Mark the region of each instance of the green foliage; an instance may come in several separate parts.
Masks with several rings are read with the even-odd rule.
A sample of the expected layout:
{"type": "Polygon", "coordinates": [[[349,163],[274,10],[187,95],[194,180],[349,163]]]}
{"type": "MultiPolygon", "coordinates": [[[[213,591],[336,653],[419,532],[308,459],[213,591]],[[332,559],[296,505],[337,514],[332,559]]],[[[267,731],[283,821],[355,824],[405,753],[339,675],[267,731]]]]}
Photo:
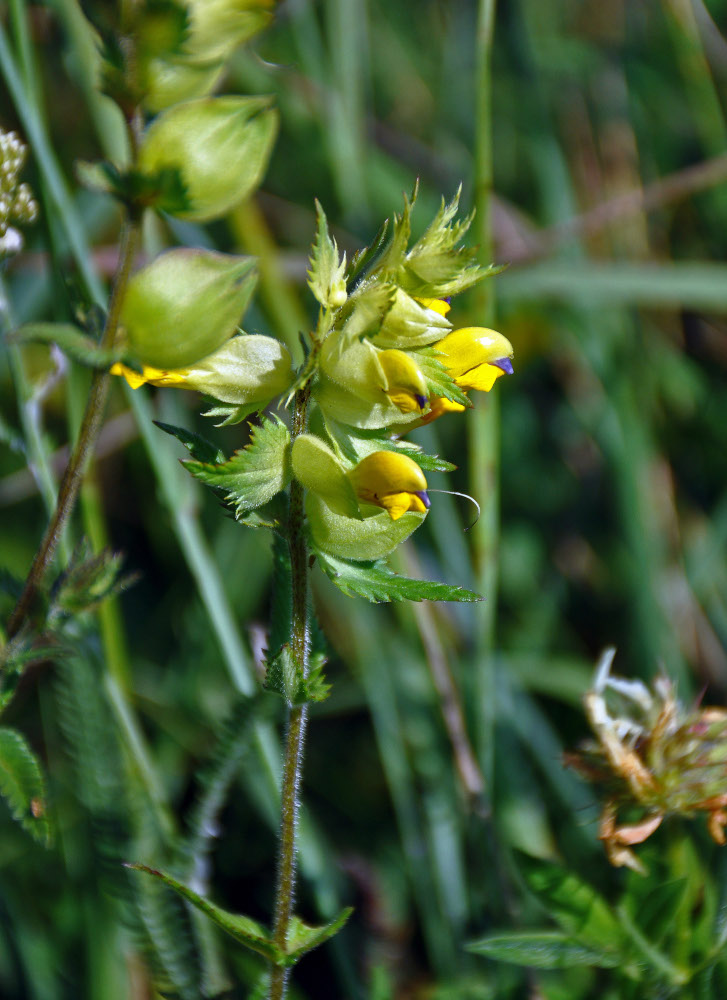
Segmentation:
{"type": "Polygon", "coordinates": [[[297,917],[291,919],[286,948],[283,952],[274,941],[270,932],[258,922],[247,916],[231,913],[210,902],[170,875],[142,864],[128,864],[128,868],[149,874],[177,893],[207,916],[218,926],[245,947],[260,954],[276,965],[288,968],[296,964],[303,955],[317,947],[335,934],[345,923],[353,911],[349,908],[343,910],[332,920],[325,925],[316,927],[307,924],[297,917]]]}
{"type": "Polygon", "coordinates": [[[120,575],[124,556],[104,549],[96,555],[91,555],[88,542],[80,545],[74,553],[67,567],[55,580],[50,590],[47,620],[49,627],[54,628],[57,618],[74,616],[94,608],[103,601],[127,588],[138,577],[134,574],[120,575]]]}
{"type": "Polygon", "coordinates": [[[0,730],[0,793],[5,800],[14,818],[36,841],[44,846],[50,846],[52,836],[49,818],[47,813],[48,807],[45,779],[39,760],[29,746],[24,736],[15,730],[2,726],[0,730]]]}
{"type": "Polygon", "coordinates": [[[161,421],[155,420],[155,425],[181,442],[196,461],[205,464],[218,465],[225,462],[224,453],[202,436],[183,428],[168,424],[161,421]]]}
{"type": "Polygon", "coordinates": [[[594,948],[590,948],[561,933],[544,931],[542,932],[518,932],[494,934],[468,945],[467,950],[497,960],[534,968],[551,969],[566,969],[578,966],[613,968],[620,963],[619,955],[608,955],[594,948]]]}
{"type": "Polygon", "coordinates": [[[110,194],[128,209],[137,212],[147,207],[165,211],[171,214],[183,214],[190,209],[191,202],[182,172],[178,166],[166,165],[153,171],[132,169],[121,170],[115,165],[105,161],[94,163],[79,160],[75,167],[80,183],[89,190],[110,194]]]}
{"type": "Polygon", "coordinates": [[[306,676],[296,659],[289,645],[286,643],[269,663],[266,671],[265,686],[267,690],[278,694],[290,705],[302,705],[311,701],[318,702],[324,701],[329,695],[330,685],[326,683],[323,670],[326,660],[324,654],[310,655],[309,672],[306,676]]]}
{"type": "Polygon", "coordinates": [[[417,601],[452,601],[469,602],[482,600],[480,596],[463,588],[446,584],[400,577],[391,570],[383,560],[371,561],[355,561],[341,558],[316,550],[318,565],[340,590],[349,596],[361,596],[374,603],[408,600],[417,601]]]}
{"type": "Polygon", "coordinates": [[[227,500],[235,505],[236,517],[268,503],[275,495],[286,487],[290,478],[290,434],[285,425],[276,417],[271,418],[263,417],[260,425],[251,429],[251,442],[225,462],[213,464],[184,460],[184,465],[192,475],[207,485],[224,491],[227,500]]]}
{"type": "Polygon", "coordinates": [[[105,370],[118,361],[136,368],[134,361],[128,358],[126,351],[121,348],[103,349],[91,338],[74,325],[66,323],[53,323],[37,322],[23,325],[12,334],[12,341],[19,343],[36,343],[55,344],[69,357],[86,367],[105,370]]]}

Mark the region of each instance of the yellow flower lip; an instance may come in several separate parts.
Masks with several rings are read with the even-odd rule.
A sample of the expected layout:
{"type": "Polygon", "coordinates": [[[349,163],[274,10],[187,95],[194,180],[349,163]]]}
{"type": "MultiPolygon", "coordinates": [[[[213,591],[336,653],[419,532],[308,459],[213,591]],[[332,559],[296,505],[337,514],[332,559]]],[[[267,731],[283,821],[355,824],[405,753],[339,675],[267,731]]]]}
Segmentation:
{"type": "Polygon", "coordinates": [[[383,508],[393,520],[397,520],[408,511],[424,513],[430,508],[426,479],[419,465],[407,456],[390,451],[378,451],[366,456],[349,474],[358,500],[383,508]]]}

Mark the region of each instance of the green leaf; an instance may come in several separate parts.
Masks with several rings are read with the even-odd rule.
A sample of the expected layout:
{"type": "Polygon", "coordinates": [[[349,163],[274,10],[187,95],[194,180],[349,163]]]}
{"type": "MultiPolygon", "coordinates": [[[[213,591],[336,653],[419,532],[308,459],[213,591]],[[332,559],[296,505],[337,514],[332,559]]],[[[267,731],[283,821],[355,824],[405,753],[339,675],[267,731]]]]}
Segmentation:
{"type": "Polygon", "coordinates": [[[126,867],[137,871],[144,872],[160,880],[168,887],[173,890],[206,915],[223,930],[245,946],[279,965],[279,949],[271,939],[269,931],[258,922],[246,916],[234,914],[219,907],[195,892],[190,888],[168,874],[139,863],[127,863],[126,867]]]}
{"type": "Polygon", "coordinates": [[[336,242],[330,237],[325,214],[319,202],[316,199],[316,207],[318,224],[316,238],[310,257],[310,268],[308,272],[308,284],[314,296],[324,308],[337,307],[345,303],[345,279],[346,263],[345,254],[340,263],[336,242]],[[341,301],[335,298],[340,293],[341,301]]]}
{"type": "Polygon", "coordinates": [[[122,555],[106,549],[95,555],[90,554],[90,545],[81,543],[74,552],[68,566],[55,580],[50,592],[50,605],[48,613],[48,622],[52,623],[58,617],[71,616],[91,609],[108,597],[117,594],[130,585],[137,577],[133,574],[121,575],[122,555]]]}
{"type": "Polygon", "coordinates": [[[286,950],[282,951],[274,941],[270,931],[252,918],[231,913],[217,906],[168,874],[141,864],[126,864],[127,868],[147,873],[160,880],[209,917],[221,928],[243,945],[260,954],[278,966],[291,967],[305,954],[330,938],[343,926],[353,911],[351,907],[344,909],[330,922],[321,926],[310,926],[294,915],[290,921],[286,950]]]}
{"type": "Polygon", "coordinates": [[[588,945],[620,949],[625,937],[619,920],[603,898],[595,890],[576,875],[551,863],[519,853],[518,859],[521,870],[529,887],[553,919],[571,935],[588,945]]]}
{"type": "Polygon", "coordinates": [[[442,583],[419,580],[398,576],[381,560],[365,562],[351,561],[316,550],[317,559],[322,569],[342,592],[350,596],[361,596],[375,603],[406,600],[457,601],[466,602],[483,600],[480,595],[462,588],[442,583]]]}
{"type": "Polygon", "coordinates": [[[354,464],[376,451],[387,450],[405,455],[415,461],[425,471],[454,471],[457,466],[438,457],[425,454],[419,446],[409,441],[401,441],[385,436],[380,430],[367,431],[342,424],[326,415],[324,419],[325,431],[341,457],[354,464]]]}
{"type": "Polygon", "coordinates": [[[15,820],[39,843],[47,847],[51,842],[51,829],[47,815],[45,780],[38,759],[20,733],[7,727],[0,727],[0,793],[6,801],[15,820]]]}
{"type": "Polygon", "coordinates": [[[182,214],[190,208],[190,200],[186,183],[179,167],[174,165],[163,166],[153,171],[128,170],[120,171],[114,164],[104,161],[94,162],[78,161],[75,166],[76,174],[80,183],[89,190],[110,194],[125,206],[150,207],[160,207],[172,214],[182,214]]]}
{"type": "Polygon", "coordinates": [[[122,361],[136,370],[136,365],[127,358],[123,349],[116,348],[109,350],[102,349],[96,342],[75,325],[66,323],[35,322],[26,324],[15,330],[9,339],[13,342],[23,343],[34,342],[50,344],[54,343],[68,356],[79,363],[88,367],[99,369],[107,369],[116,362],[122,361]]]}
{"type": "Polygon", "coordinates": [[[317,947],[329,939],[343,927],[353,912],[353,907],[346,907],[336,917],[325,925],[317,926],[308,925],[297,916],[293,916],[290,923],[287,940],[287,958],[285,964],[292,967],[303,955],[317,947]]]}
{"type": "Polygon", "coordinates": [[[687,877],[668,881],[656,886],[638,906],[637,921],[639,928],[653,944],[659,945],[669,933],[674,931],[674,924],[677,913],[684,903],[689,884],[687,877]]]}
{"type": "Polygon", "coordinates": [[[320,652],[311,654],[308,674],[306,678],[295,659],[288,643],[285,643],[268,665],[264,685],[267,690],[279,694],[290,705],[301,705],[312,701],[321,703],[330,695],[330,685],[326,683],[323,668],[326,662],[326,656],[320,652]]]}
{"type": "Polygon", "coordinates": [[[245,512],[259,507],[271,500],[276,494],[286,488],[290,479],[290,434],[285,425],[276,416],[271,419],[263,417],[260,427],[252,427],[250,443],[236,453],[226,462],[220,464],[186,461],[182,463],[192,474],[207,485],[224,491],[228,501],[236,505],[236,516],[241,516],[245,512]]]}
{"type": "Polygon", "coordinates": [[[566,969],[576,966],[592,966],[604,968],[614,968],[620,964],[620,955],[606,955],[599,951],[583,946],[562,933],[541,931],[543,932],[507,932],[491,935],[466,945],[468,951],[484,955],[489,958],[522,966],[549,969],[566,969]]]}
{"type": "Polygon", "coordinates": [[[327,660],[325,654],[321,652],[311,653],[308,676],[305,681],[306,700],[319,703],[327,699],[330,693],[331,685],[327,683],[323,670],[327,660]]]}
{"type": "Polygon", "coordinates": [[[214,445],[201,436],[184,428],[177,427],[154,419],[154,424],[166,433],[174,437],[184,445],[196,461],[214,465],[224,463],[225,459],[224,453],[214,445]]]}
{"type": "Polygon", "coordinates": [[[242,405],[238,406],[230,405],[223,405],[215,406],[203,412],[202,416],[210,418],[223,418],[214,425],[220,427],[236,425],[247,419],[251,414],[256,412],[260,409],[260,405],[256,403],[251,405],[242,405]]]}

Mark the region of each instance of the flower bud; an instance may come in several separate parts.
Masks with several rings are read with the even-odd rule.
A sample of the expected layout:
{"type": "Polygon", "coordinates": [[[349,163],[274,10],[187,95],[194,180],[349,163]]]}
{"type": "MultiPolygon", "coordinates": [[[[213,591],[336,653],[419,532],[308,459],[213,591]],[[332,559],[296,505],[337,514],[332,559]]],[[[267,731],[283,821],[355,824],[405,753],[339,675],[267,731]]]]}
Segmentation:
{"type": "Polygon", "coordinates": [[[503,374],[512,374],[512,365],[510,359],[513,353],[512,345],[503,335],[491,329],[472,327],[457,330],[445,337],[434,346],[439,355],[439,359],[449,374],[460,388],[487,391],[491,389],[497,378],[503,374]]]}
{"type": "Polygon", "coordinates": [[[144,136],[139,155],[139,164],[142,170],[152,173],[166,167],[179,167],[190,206],[181,212],[177,206],[161,203],[157,206],[187,220],[205,221],[225,214],[257,186],[267,165],[277,127],[277,114],[270,106],[269,99],[229,96],[188,101],[170,108],[155,119],[144,136]]]}
{"type": "Polygon", "coordinates": [[[167,251],[132,276],[122,303],[120,321],[126,332],[131,353],[142,363],[160,369],[174,369],[187,367],[215,352],[235,331],[255,287],[256,277],[253,259],[208,251],[182,248],[167,251]]]}
{"type": "Polygon", "coordinates": [[[377,451],[367,456],[348,474],[356,494],[360,501],[380,507],[387,511],[392,520],[397,520],[409,510],[425,515],[431,504],[427,494],[427,482],[419,465],[407,456],[391,451],[377,451]]]}
{"type": "Polygon", "coordinates": [[[221,402],[261,410],[274,398],[285,392],[291,384],[294,376],[291,357],[285,346],[275,339],[259,335],[234,336],[215,352],[188,368],[170,369],[159,369],[144,365],[141,375],[120,363],[111,368],[111,374],[123,375],[134,390],[145,383],[157,386],[170,386],[202,392],[221,402]]]}

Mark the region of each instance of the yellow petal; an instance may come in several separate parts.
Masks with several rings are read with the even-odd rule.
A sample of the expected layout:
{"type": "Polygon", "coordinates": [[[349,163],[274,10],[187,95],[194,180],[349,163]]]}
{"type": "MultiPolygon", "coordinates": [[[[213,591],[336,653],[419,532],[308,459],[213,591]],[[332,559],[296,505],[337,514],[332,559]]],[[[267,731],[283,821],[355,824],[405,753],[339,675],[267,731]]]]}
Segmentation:
{"type": "Polygon", "coordinates": [[[403,414],[422,410],[426,403],[428,395],[428,389],[422,373],[415,361],[404,351],[393,349],[378,352],[378,360],[386,381],[384,390],[391,401],[403,414]]]}
{"type": "Polygon", "coordinates": [[[483,391],[489,391],[498,377],[504,372],[493,363],[499,360],[511,357],[513,353],[512,345],[503,335],[491,329],[474,327],[457,330],[443,338],[434,347],[440,355],[440,360],[457,385],[464,389],[477,389],[483,391]]]}
{"type": "Polygon", "coordinates": [[[349,473],[358,500],[384,508],[393,520],[398,520],[406,511],[425,513],[428,508],[427,485],[423,472],[416,462],[406,456],[390,451],[380,451],[367,456],[349,473]]]}
{"type": "Polygon", "coordinates": [[[186,388],[187,369],[163,370],[143,365],[141,374],[120,363],[116,363],[110,368],[110,373],[124,377],[132,389],[136,389],[146,383],[158,386],[173,386],[186,388]]]}
{"type": "Polygon", "coordinates": [[[423,298],[417,297],[417,301],[426,308],[433,310],[443,316],[447,315],[451,308],[450,303],[442,299],[434,298],[423,298]]]}
{"type": "Polygon", "coordinates": [[[427,424],[438,418],[446,413],[453,412],[462,412],[467,408],[459,403],[440,396],[432,395],[429,399],[430,408],[428,412],[421,417],[421,424],[427,424]]]}

